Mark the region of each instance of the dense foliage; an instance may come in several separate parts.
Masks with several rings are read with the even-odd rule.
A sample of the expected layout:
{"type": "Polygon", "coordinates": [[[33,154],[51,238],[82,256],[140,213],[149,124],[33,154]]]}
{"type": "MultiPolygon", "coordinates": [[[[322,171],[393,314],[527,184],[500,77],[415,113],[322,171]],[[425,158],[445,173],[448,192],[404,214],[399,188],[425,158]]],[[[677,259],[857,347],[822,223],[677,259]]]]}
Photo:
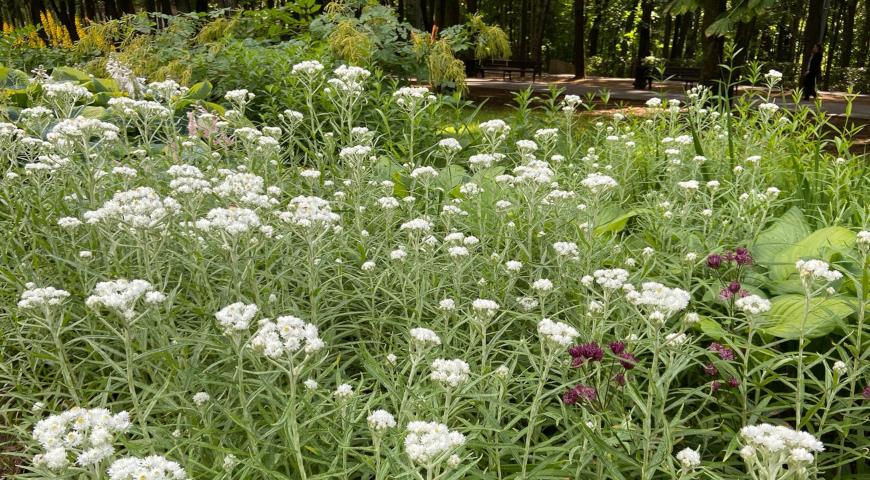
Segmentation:
{"type": "Polygon", "coordinates": [[[111,60],[108,78],[93,78],[69,67],[37,74],[4,70],[9,90],[0,125],[0,226],[8,238],[0,247],[0,440],[19,478],[565,478],[809,478],[865,475],[870,396],[866,316],[870,245],[867,159],[850,153],[850,131],[838,131],[810,109],[785,112],[769,101],[782,77],[775,71],[757,79],[764,87],[730,105],[701,88],[690,91],[688,104],[654,98],[642,112],[595,112],[593,98],[520,93],[513,113],[484,121],[471,105],[358,68],[307,60],[289,66],[284,90],[273,95],[234,88],[212,104],[209,83],[186,86],[153,77],[143,81],[123,63],[111,60]]]}

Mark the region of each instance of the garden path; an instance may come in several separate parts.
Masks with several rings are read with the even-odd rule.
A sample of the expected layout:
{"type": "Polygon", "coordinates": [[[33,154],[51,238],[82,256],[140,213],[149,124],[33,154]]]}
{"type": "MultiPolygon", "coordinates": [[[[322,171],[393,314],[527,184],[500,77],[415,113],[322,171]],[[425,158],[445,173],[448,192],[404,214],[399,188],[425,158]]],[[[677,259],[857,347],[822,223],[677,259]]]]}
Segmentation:
{"type": "MultiPolygon", "coordinates": [[[[478,99],[489,98],[491,102],[509,104],[512,93],[532,86],[536,92],[545,92],[552,85],[565,89],[566,94],[584,95],[605,89],[609,90],[611,101],[633,104],[642,103],[651,98],[663,95],[685,101],[683,82],[674,81],[654,82],[654,90],[638,90],[633,87],[633,79],[620,78],[591,77],[575,81],[571,75],[545,75],[536,82],[532,82],[527,79],[502,80],[501,78],[471,78],[467,80],[471,97],[478,99]]],[[[820,95],[821,99],[821,110],[834,117],[844,117],[846,108],[844,92],[831,92],[821,91],[820,95]]],[[[870,95],[858,95],[853,103],[852,118],[870,122],[870,95]]],[[[786,108],[794,109],[796,105],[791,99],[791,91],[786,91],[786,101],[778,96],[776,103],[786,108]]],[[[812,102],[799,102],[803,105],[812,105],[812,102]]],[[[746,86],[740,90],[746,92],[746,86]]]]}

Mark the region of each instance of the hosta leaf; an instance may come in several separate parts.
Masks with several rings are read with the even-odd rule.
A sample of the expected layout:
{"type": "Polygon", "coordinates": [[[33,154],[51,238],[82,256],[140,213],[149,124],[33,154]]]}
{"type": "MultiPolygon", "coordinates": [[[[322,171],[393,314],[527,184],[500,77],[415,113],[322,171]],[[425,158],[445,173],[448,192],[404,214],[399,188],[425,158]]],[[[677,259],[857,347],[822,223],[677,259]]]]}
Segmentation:
{"type": "Polygon", "coordinates": [[[770,275],[773,280],[778,281],[788,280],[792,275],[797,276],[795,264],[798,260],[813,258],[829,261],[834,253],[842,253],[851,249],[855,243],[856,234],[852,231],[843,227],[833,226],[818,230],[801,240],[791,247],[782,250],[774,256],[774,260],[770,265],[770,275]]]}
{"type": "Polygon", "coordinates": [[[462,166],[456,165],[451,165],[440,170],[439,174],[434,183],[438,187],[442,188],[445,192],[449,192],[462,182],[467,175],[466,171],[462,166]]]}
{"type": "Polygon", "coordinates": [[[108,92],[120,92],[120,88],[115,80],[107,78],[94,78],[84,84],[83,86],[93,93],[108,92]]]}
{"type": "Polygon", "coordinates": [[[751,249],[752,254],[756,262],[763,265],[767,265],[773,262],[777,254],[783,250],[793,246],[802,239],[810,235],[811,230],[801,210],[797,207],[792,207],[760,234],[751,249]]]}
{"type": "Polygon", "coordinates": [[[185,97],[185,98],[189,99],[204,100],[208,98],[212,91],[212,85],[209,81],[205,80],[205,81],[197,83],[190,87],[190,89],[185,97]]]}
{"type": "Polygon", "coordinates": [[[86,106],[81,109],[79,116],[90,118],[100,118],[104,116],[106,110],[102,107],[98,106],[86,106]]]}
{"type": "Polygon", "coordinates": [[[80,83],[88,82],[92,78],[86,73],[77,69],[69,67],[55,67],[52,71],[51,75],[54,80],[61,81],[72,81],[80,83]]]}
{"type": "Polygon", "coordinates": [[[601,235],[607,233],[617,233],[623,230],[626,226],[629,220],[648,211],[648,209],[634,209],[617,216],[605,223],[604,223],[597,226],[593,232],[597,235],[601,235]]]}
{"type": "Polygon", "coordinates": [[[776,297],[771,300],[771,308],[762,324],[761,332],[780,338],[795,339],[800,338],[802,326],[805,338],[815,338],[825,336],[842,324],[843,320],[853,313],[856,299],[830,298],[824,298],[816,297],[811,300],[806,320],[804,322],[805,296],[789,294],[776,297]]]}

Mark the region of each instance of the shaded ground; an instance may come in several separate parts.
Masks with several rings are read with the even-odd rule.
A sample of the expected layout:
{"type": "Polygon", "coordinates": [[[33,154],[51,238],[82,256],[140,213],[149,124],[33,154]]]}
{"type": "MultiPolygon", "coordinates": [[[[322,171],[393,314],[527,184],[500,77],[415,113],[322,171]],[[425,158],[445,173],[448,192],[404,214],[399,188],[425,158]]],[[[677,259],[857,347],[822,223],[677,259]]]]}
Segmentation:
{"type": "MultiPolygon", "coordinates": [[[[640,108],[649,98],[660,97],[674,98],[685,102],[686,97],[684,93],[687,86],[682,82],[673,81],[655,82],[652,90],[638,90],[633,87],[633,79],[621,78],[590,78],[575,80],[569,75],[545,75],[533,83],[530,78],[522,79],[503,80],[500,76],[488,78],[468,78],[469,96],[474,101],[486,101],[488,105],[498,108],[512,105],[514,93],[531,86],[537,95],[545,94],[553,86],[565,89],[565,94],[584,95],[608,91],[611,99],[607,105],[598,104],[597,110],[605,109],[609,111],[621,110],[625,113],[643,114],[644,110],[640,108]]],[[[870,148],[870,110],[870,95],[856,95],[853,101],[851,114],[848,120],[850,125],[863,126],[854,138],[853,153],[863,153],[870,148]]],[[[843,92],[819,92],[820,97],[819,110],[828,115],[830,123],[840,129],[847,124],[846,110],[847,102],[843,92]]],[[[794,110],[798,105],[793,100],[792,91],[773,91],[776,98],[775,102],[785,109],[794,110]]],[[[799,102],[800,105],[815,108],[815,102],[799,102]]],[[[752,90],[747,87],[742,87],[737,94],[744,94],[752,90]]]]}

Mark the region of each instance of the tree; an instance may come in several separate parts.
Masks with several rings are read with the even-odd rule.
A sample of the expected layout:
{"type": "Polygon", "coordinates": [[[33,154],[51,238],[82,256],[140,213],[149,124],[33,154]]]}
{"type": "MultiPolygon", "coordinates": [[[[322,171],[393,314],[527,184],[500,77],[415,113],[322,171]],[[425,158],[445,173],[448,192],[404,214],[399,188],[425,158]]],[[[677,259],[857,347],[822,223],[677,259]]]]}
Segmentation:
{"type": "Polygon", "coordinates": [[[802,64],[804,72],[808,66],[813,46],[817,43],[822,43],[824,36],[828,10],[828,4],[829,0],[810,0],[806,24],[803,37],[803,57],[802,64]]]}
{"type": "Polygon", "coordinates": [[[651,55],[651,28],[653,4],[651,0],[642,0],[641,7],[642,11],[640,24],[638,28],[638,47],[637,54],[634,61],[634,89],[642,89],[646,87],[648,75],[648,68],[645,64],[645,58],[651,55]]]}
{"type": "Polygon", "coordinates": [[[585,0],[574,0],[573,5],[574,27],[574,35],[573,58],[574,62],[575,78],[580,79],[585,78],[585,24],[586,20],[585,15],[585,0]]]}

